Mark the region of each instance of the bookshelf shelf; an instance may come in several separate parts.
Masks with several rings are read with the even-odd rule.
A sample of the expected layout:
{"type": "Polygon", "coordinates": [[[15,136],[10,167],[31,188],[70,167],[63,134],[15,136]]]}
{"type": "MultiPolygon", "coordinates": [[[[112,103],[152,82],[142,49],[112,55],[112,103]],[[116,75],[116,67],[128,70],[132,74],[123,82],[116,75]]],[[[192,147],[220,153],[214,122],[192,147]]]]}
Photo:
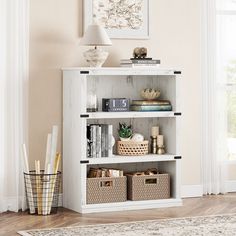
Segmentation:
{"type": "MultiPolygon", "coordinates": [[[[178,206],[182,205],[181,194],[181,155],[179,142],[181,133],[180,124],[181,111],[179,103],[179,77],[181,72],[173,69],[155,68],[82,68],[76,67],[74,68],[63,68],[63,179],[63,206],[72,210],[83,213],[145,209],[178,206]],[[151,168],[157,168],[159,171],[170,174],[171,183],[170,188],[171,198],[158,200],[136,201],[130,201],[114,203],[91,204],[87,204],[87,174],[90,167],[105,167],[121,169],[126,173],[130,171],[144,171],[151,168]],[[118,132],[119,122],[126,122],[132,125],[135,131],[144,135],[146,140],[150,140],[150,133],[151,127],[158,124],[161,128],[161,132],[165,138],[164,144],[166,148],[167,154],[162,155],[152,154],[141,156],[122,156],[116,155],[114,146],[113,151],[114,155],[109,157],[87,158],[87,127],[98,126],[98,134],[105,134],[99,129],[105,126],[112,127],[108,129],[108,136],[112,132],[116,140],[118,140],[118,132]],[[161,99],[170,100],[173,111],[143,112],[100,112],[87,113],[86,108],[88,92],[91,88],[96,93],[98,100],[98,106],[101,111],[101,102],[102,98],[128,98],[132,100],[136,100],[140,99],[140,90],[150,87],[157,88],[161,91],[161,99]]],[[[112,153],[112,149],[108,150],[112,153]]]]}
{"type": "Polygon", "coordinates": [[[89,161],[88,165],[89,164],[103,164],[122,163],[129,163],[156,162],[170,161],[174,161],[178,159],[181,159],[181,156],[169,154],[159,155],[151,154],[147,154],[149,155],[139,156],[125,156],[113,155],[112,157],[98,158],[88,158],[84,160],[89,161]]]}
{"type": "MultiPolygon", "coordinates": [[[[72,72],[76,73],[80,75],[129,75],[155,75],[162,75],[160,76],[167,75],[177,75],[182,73],[178,70],[177,70],[170,68],[153,68],[151,67],[143,69],[144,68],[132,68],[112,67],[95,68],[79,67],[70,67],[68,68],[63,68],[61,69],[65,72],[72,72]]],[[[115,77],[110,77],[113,78],[115,77]]]]}
{"type": "Polygon", "coordinates": [[[131,112],[97,112],[84,114],[86,119],[107,119],[130,118],[144,118],[167,117],[172,117],[172,118],[180,116],[182,114],[179,112],[171,111],[170,113],[169,111],[163,112],[135,112],[129,111],[131,112]]]}

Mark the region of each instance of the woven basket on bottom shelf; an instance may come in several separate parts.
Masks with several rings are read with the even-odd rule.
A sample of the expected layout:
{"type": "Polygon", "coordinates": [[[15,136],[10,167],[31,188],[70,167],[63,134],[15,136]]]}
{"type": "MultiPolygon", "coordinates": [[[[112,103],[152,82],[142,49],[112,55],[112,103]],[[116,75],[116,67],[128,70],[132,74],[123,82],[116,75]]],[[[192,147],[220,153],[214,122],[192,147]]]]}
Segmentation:
{"type": "Polygon", "coordinates": [[[127,179],[124,175],[123,177],[111,177],[91,178],[87,178],[87,204],[109,203],[116,202],[123,202],[127,200],[127,179]]]}
{"type": "Polygon", "coordinates": [[[127,175],[128,195],[128,200],[138,201],[141,200],[149,200],[162,199],[166,199],[170,198],[170,178],[169,174],[165,173],[162,174],[141,176],[139,176],[127,175]]]}
{"type": "Polygon", "coordinates": [[[133,156],[145,155],[148,154],[148,141],[137,142],[131,141],[117,141],[117,151],[118,155],[122,155],[133,156]]]}

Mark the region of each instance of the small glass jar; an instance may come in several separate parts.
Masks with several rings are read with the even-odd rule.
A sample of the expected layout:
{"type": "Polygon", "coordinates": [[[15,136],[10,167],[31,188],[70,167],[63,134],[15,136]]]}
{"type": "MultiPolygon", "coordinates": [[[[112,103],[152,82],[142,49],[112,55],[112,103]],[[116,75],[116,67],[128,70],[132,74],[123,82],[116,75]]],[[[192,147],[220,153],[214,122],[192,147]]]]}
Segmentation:
{"type": "Polygon", "coordinates": [[[94,92],[89,92],[87,96],[87,112],[97,112],[98,110],[98,103],[96,94],[92,93],[94,92]]]}

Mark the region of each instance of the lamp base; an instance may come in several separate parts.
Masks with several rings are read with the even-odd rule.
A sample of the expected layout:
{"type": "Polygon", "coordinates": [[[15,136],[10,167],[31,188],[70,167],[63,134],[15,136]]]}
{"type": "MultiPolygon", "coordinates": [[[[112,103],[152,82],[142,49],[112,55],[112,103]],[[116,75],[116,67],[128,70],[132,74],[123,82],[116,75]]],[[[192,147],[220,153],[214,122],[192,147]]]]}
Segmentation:
{"type": "Polygon", "coordinates": [[[84,52],[84,54],[83,54],[86,60],[90,67],[101,67],[106,60],[108,56],[109,53],[100,49],[94,48],[96,49],[89,49],[89,50],[84,52]]]}

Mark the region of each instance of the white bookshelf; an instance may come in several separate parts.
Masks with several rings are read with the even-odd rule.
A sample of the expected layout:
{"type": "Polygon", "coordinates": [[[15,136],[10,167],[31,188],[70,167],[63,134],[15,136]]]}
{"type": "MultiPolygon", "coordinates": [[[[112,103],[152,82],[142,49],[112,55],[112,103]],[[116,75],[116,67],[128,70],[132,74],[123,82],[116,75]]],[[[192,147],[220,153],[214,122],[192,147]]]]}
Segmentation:
{"type": "Polygon", "coordinates": [[[63,68],[63,206],[72,210],[82,213],[144,209],[177,206],[183,205],[180,195],[181,178],[181,154],[179,149],[180,125],[181,114],[178,97],[179,91],[179,77],[181,73],[173,69],[152,68],[63,68]],[[95,204],[86,204],[86,184],[87,172],[90,167],[99,165],[123,169],[126,171],[145,170],[148,168],[157,168],[162,171],[169,173],[171,178],[171,198],[158,200],[136,201],[130,201],[117,203],[95,204]],[[116,132],[120,121],[132,123],[135,131],[144,134],[145,138],[150,140],[150,131],[152,126],[159,125],[165,137],[165,143],[167,154],[161,155],[150,154],[143,156],[117,156],[114,149],[114,155],[109,157],[99,158],[87,158],[86,153],[87,149],[86,130],[87,124],[93,124],[105,123],[113,125],[113,133],[116,139],[118,138],[116,132]],[[101,98],[124,97],[132,99],[140,99],[139,92],[145,87],[155,87],[161,90],[163,99],[171,100],[173,111],[167,112],[101,112],[101,98]],[[86,113],[86,107],[87,93],[92,85],[98,97],[100,111],[92,113],[86,113]]]}

